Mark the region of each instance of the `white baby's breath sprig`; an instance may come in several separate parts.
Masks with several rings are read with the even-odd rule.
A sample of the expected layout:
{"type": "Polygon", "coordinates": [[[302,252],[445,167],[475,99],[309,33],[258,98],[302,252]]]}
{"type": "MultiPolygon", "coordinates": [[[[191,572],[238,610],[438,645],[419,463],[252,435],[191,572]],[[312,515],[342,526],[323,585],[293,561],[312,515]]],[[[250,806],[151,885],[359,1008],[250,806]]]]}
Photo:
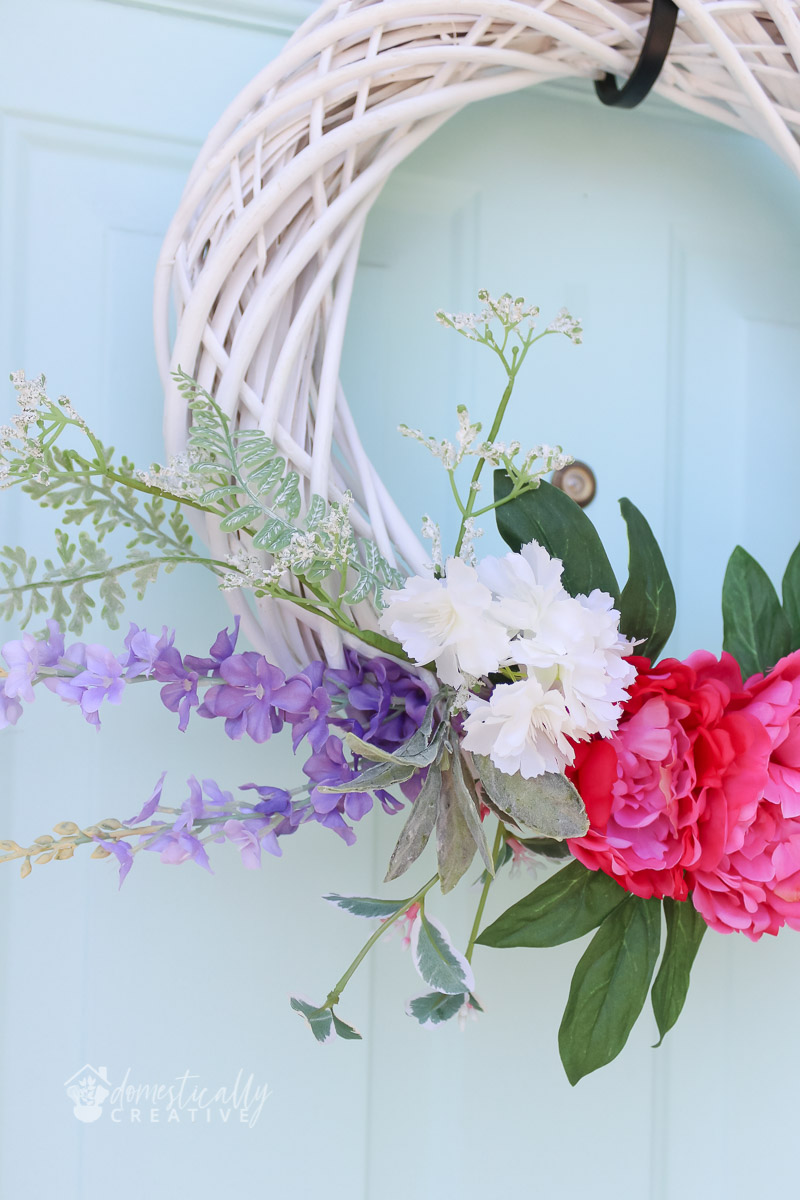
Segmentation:
{"type": "Polygon", "coordinates": [[[562,308],[551,323],[547,327],[547,332],[554,333],[561,333],[568,337],[574,344],[578,345],[582,343],[582,329],[580,319],[572,316],[567,309],[562,308]]]}
{"type": "Polygon", "coordinates": [[[459,557],[464,561],[472,565],[476,563],[476,556],[474,546],[475,541],[484,534],[484,529],[476,527],[475,517],[467,517],[464,522],[464,529],[462,541],[459,553],[459,557]]]}
{"type": "Polygon", "coordinates": [[[424,538],[431,541],[431,568],[435,571],[440,571],[443,567],[442,544],[441,530],[438,524],[434,522],[427,514],[423,518],[421,532],[424,538]]]}

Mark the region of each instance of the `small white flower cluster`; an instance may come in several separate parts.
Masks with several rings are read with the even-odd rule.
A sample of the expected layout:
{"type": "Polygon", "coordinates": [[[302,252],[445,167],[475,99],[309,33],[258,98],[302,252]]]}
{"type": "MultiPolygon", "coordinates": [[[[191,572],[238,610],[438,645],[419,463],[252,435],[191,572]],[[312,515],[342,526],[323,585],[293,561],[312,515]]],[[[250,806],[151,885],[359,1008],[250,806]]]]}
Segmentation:
{"type": "Polygon", "coordinates": [[[568,337],[574,344],[578,345],[582,343],[582,330],[580,319],[571,316],[567,310],[563,308],[558,313],[556,317],[547,327],[547,332],[561,333],[568,337]]]}
{"type": "Polygon", "coordinates": [[[199,498],[208,486],[197,474],[191,471],[192,466],[202,460],[199,453],[195,449],[170,457],[166,466],[156,463],[152,464],[150,471],[138,470],[135,477],[144,484],[172,494],[199,498]]]}
{"type": "Polygon", "coordinates": [[[496,684],[487,696],[472,695],[467,702],[464,748],[490,757],[499,770],[531,778],[548,771],[560,772],[575,758],[572,743],[599,734],[606,738],[614,731],[636,670],[624,660],[634,646],[619,633],[619,615],[610,596],[596,589],[588,596],[571,597],[561,584],[562,564],[533,541],[516,553],[482,559],[476,567],[454,557],[447,560],[444,579],[411,577],[400,590],[387,592],[380,626],[399,641],[410,658],[421,666],[434,661],[441,681],[455,688],[513,666],[512,682],[496,684]]]}
{"type": "Polygon", "coordinates": [[[484,340],[486,336],[478,332],[479,325],[485,329],[496,319],[506,330],[514,330],[527,318],[528,329],[533,329],[535,320],[540,310],[536,305],[527,305],[524,298],[513,299],[508,292],[497,298],[493,298],[485,288],[478,293],[478,299],[486,306],[478,313],[449,313],[443,310],[437,311],[435,315],[438,322],[454,329],[471,340],[484,340]]]}
{"type": "Polygon", "coordinates": [[[443,568],[442,545],[442,537],[439,525],[433,521],[429,516],[425,515],[423,519],[421,532],[423,537],[431,541],[431,559],[430,568],[435,571],[439,569],[443,568]]]}
{"type": "Polygon", "coordinates": [[[539,444],[527,451],[520,466],[514,465],[512,460],[520,453],[521,443],[517,441],[506,443],[499,441],[477,441],[482,428],[481,422],[472,422],[467,407],[460,404],[457,409],[458,423],[455,442],[445,439],[439,440],[426,436],[419,430],[402,424],[397,427],[402,435],[417,441],[443,462],[443,466],[449,471],[453,471],[468,457],[479,459],[495,467],[501,465],[512,466],[515,474],[531,481],[535,486],[541,478],[552,471],[561,469],[574,461],[573,456],[564,453],[560,446],[552,447],[546,444],[539,444]]]}

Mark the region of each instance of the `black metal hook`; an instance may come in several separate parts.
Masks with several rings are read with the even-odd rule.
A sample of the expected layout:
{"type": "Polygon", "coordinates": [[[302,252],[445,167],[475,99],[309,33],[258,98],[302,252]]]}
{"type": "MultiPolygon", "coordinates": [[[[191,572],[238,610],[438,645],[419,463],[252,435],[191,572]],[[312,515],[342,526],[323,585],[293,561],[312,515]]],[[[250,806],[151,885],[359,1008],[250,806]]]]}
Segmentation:
{"type": "Polygon", "coordinates": [[[670,49],[679,10],[673,0],[653,0],[650,21],[640,56],[627,82],[619,89],[614,76],[607,73],[602,79],[595,81],[595,89],[598,97],[604,105],[630,109],[638,105],[649,93],[659,76],[670,49]]]}

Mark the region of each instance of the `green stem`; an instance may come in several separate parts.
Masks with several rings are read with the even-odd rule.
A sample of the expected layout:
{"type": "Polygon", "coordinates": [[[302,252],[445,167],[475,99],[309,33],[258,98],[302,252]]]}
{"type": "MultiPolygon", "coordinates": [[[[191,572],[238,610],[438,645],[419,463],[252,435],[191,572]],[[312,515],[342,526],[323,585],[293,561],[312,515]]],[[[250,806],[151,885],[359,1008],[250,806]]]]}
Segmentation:
{"type": "Polygon", "coordinates": [[[432,877],[394,916],[383,921],[367,941],[344,974],[329,993],[322,1008],[332,1008],[339,1003],[342,992],[363,960],[372,948],[396,921],[406,913],[415,903],[419,903],[439,879],[438,873],[432,877]]]}
{"type": "MultiPolygon", "coordinates": [[[[456,558],[459,554],[462,546],[467,521],[473,513],[478,493],[476,485],[479,481],[484,465],[484,459],[480,458],[477,463],[471,479],[470,489],[466,504],[462,509],[462,519],[454,553],[456,558]]],[[[509,375],[509,380],[498,407],[487,441],[493,442],[498,432],[513,391],[516,375],[516,363],[509,375]]]]}
{"type": "Polygon", "coordinates": [[[0,589],[0,595],[15,594],[33,590],[41,590],[56,587],[66,587],[76,583],[88,583],[103,579],[110,575],[116,575],[150,565],[161,565],[169,563],[187,563],[205,566],[216,573],[218,568],[225,571],[236,570],[220,560],[204,559],[185,555],[183,556],[168,556],[157,558],[151,558],[124,564],[101,571],[72,577],[30,582],[13,587],[0,589]]]}
{"type": "MultiPolygon", "coordinates": [[[[478,935],[490,887],[495,877],[487,871],[476,912],[465,955],[466,960],[471,962],[472,956],[478,935]]],[[[492,850],[492,863],[496,865],[501,844],[504,836],[502,824],[499,820],[492,850]]]]}

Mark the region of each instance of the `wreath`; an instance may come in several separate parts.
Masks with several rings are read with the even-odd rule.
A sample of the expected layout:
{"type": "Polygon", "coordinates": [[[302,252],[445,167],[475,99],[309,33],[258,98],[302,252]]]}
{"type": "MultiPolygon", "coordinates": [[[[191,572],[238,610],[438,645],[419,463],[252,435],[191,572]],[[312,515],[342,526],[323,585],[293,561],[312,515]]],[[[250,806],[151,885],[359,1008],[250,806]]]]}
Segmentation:
{"type": "Polygon", "coordinates": [[[576,967],[559,1035],[562,1062],[572,1083],[619,1053],[649,993],[662,1038],[683,1008],[692,963],[706,928],[757,937],[800,924],[800,547],[786,569],[783,605],[762,568],[740,547],[730,559],[723,586],[724,648],[720,658],[700,650],[684,662],[660,658],[675,619],[675,596],[663,557],[645,517],[627,498],[620,502],[630,547],[628,580],[620,588],[595,527],[576,501],[544,478],[572,461],[559,447],[500,441],[501,426],[519,374],[536,342],[553,335],[581,343],[581,324],[564,311],[540,330],[538,309],[517,298],[484,294],[479,314],[437,314],[440,322],[496,356],[506,383],[488,431],[460,405],[452,441],[400,426],[432,454],[449,478],[461,525],[453,552],[445,556],[438,525],[424,518],[432,560],[421,574],[404,570],[353,528],[351,494],[334,503],[301,494],[299,478],[264,431],[234,426],[214,398],[184,374],[177,379],[193,415],[186,458],[149,473],[114,458],[66,399],[49,400],[43,381],[14,377],[20,412],[0,434],[3,479],[81,528],[76,545],[62,529],[43,576],[22,547],[4,550],[4,615],[26,622],[48,610],[47,630],[4,644],[0,726],[15,725],[42,684],[99,728],[103,705],[121,703],[131,684],[150,682],[183,731],[191,718],[221,719],[228,737],[264,743],[287,727],[307,781],[290,791],[267,783],[244,783],[236,796],[217,781],[192,779],[179,806],[165,803],[163,774],[136,815],[83,828],[67,819],[28,846],[2,841],[2,861],[20,860],[23,877],[37,864],[70,858],[80,845],[118,862],[121,885],[141,851],[210,869],[210,844],[231,841],[249,869],[309,823],[318,823],[352,843],[356,826],[375,806],[406,815],[385,876],[392,884],[434,843],[437,869],[423,887],[401,898],[328,895],[326,900],[378,926],[322,1003],[291,999],[318,1039],[361,1036],[336,1010],[348,981],[372,946],[398,922],[404,923],[415,967],[429,990],[409,1001],[408,1012],[425,1026],[481,1009],[471,962],[476,947],[551,946],[597,931],[576,967]],[[185,654],[171,633],[129,627],[123,649],[64,639],[80,632],[98,593],[106,623],[117,626],[129,574],[139,595],[164,567],[204,565],[223,587],[291,604],[349,638],[337,663],[317,658],[290,674],[259,652],[237,648],[238,622],[219,633],[206,655],[185,654]],[[571,860],[486,928],[481,923],[489,889],[508,864],[538,858],[571,860]],[[428,909],[433,888],[449,893],[470,871],[480,861],[480,895],[469,941],[462,952],[428,909]],[[212,517],[240,543],[226,562],[197,554],[183,512],[188,508],[212,517]],[[477,522],[492,514],[510,551],[503,556],[476,556],[477,522]],[[126,561],[112,562],[101,543],[120,524],[131,532],[126,561]],[[74,430],[90,443],[86,451],[65,445],[74,430]],[[494,470],[491,496],[481,491],[486,467],[494,470]]]}

